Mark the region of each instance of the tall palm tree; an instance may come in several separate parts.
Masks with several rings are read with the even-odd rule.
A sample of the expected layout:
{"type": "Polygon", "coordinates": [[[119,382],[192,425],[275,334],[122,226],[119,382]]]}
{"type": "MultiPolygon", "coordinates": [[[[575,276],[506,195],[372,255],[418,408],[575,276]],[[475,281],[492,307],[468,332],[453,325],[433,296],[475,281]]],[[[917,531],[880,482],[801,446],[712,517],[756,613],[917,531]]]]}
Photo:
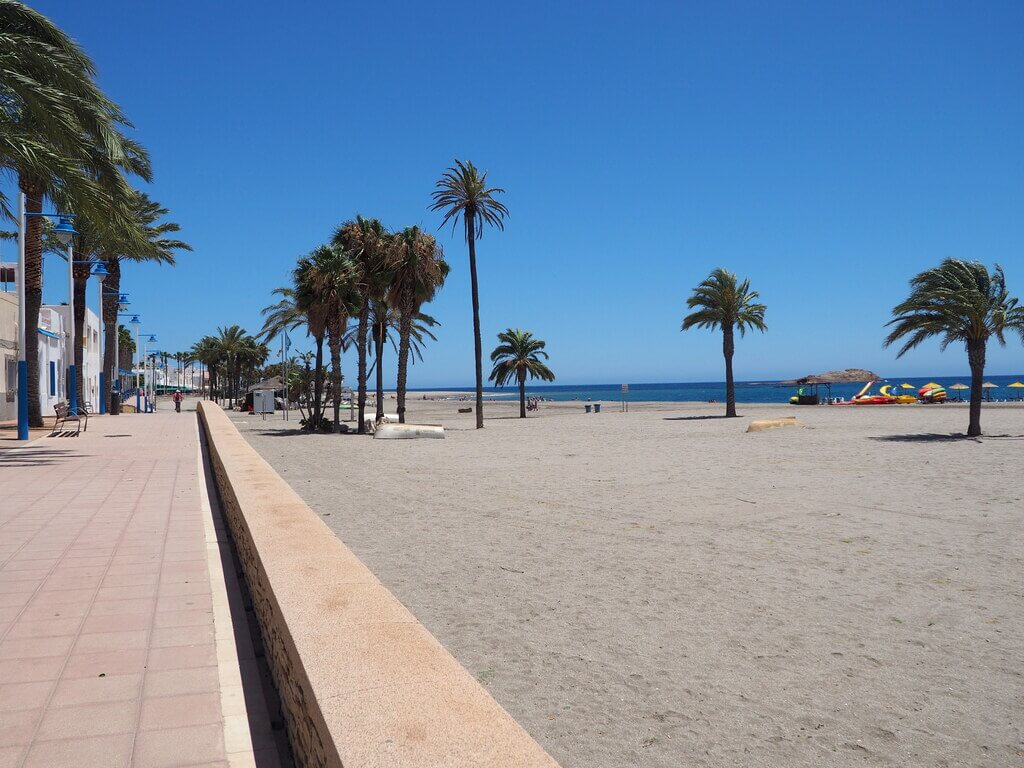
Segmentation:
{"type": "Polygon", "coordinates": [[[399,311],[399,341],[397,379],[397,411],[400,423],[405,423],[407,381],[411,333],[414,320],[423,304],[431,301],[442,286],[450,270],[441,250],[434,237],[424,232],[417,225],[403,230],[398,237],[397,264],[389,294],[389,303],[399,311]]]}
{"type": "Polygon", "coordinates": [[[216,384],[217,367],[221,360],[219,345],[213,337],[205,336],[191,348],[190,353],[192,357],[206,367],[208,383],[208,397],[212,400],[214,396],[214,391],[216,384]]]}
{"type": "Polygon", "coordinates": [[[911,279],[911,294],[893,309],[893,319],[886,325],[894,327],[884,342],[886,347],[909,336],[896,356],[900,357],[933,336],[941,337],[941,350],[956,342],[963,342],[966,348],[971,374],[971,385],[968,436],[974,437],[982,434],[980,421],[987,342],[994,337],[1004,347],[1006,331],[1016,331],[1024,341],[1024,307],[1018,306],[1018,299],[1009,295],[1003,270],[998,264],[991,274],[983,263],[947,258],[937,267],[920,273],[911,279]]]}
{"type": "MultiPolygon", "coordinates": [[[[113,329],[116,325],[121,284],[121,266],[123,262],[144,262],[174,265],[176,251],[193,251],[189,244],[173,237],[181,229],[177,223],[163,220],[170,211],[144,193],[135,191],[131,200],[130,224],[110,231],[111,227],[107,227],[107,235],[102,238],[98,247],[98,254],[103,260],[108,273],[103,284],[103,314],[106,339],[104,353],[103,370],[108,372],[103,395],[107,400],[108,413],[118,413],[116,399],[112,397],[110,372],[115,364],[112,354],[113,342],[113,329]]],[[[85,304],[75,299],[76,308],[85,304]]]]}
{"type": "Polygon", "coordinates": [[[238,393],[237,384],[241,361],[241,356],[244,352],[248,335],[244,329],[237,324],[224,328],[218,328],[218,335],[214,337],[220,358],[223,362],[227,380],[227,391],[226,395],[229,400],[229,408],[233,408],[237,399],[238,393]]]}
{"type": "Polygon", "coordinates": [[[463,222],[465,238],[468,245],[470,266],[473,315],[476,386],[476,429],[483,429],[483,372],[475,241],[482,237],[485,225],[491,225],[503,230],[505,217],[508,213],[506,206],[496,199],[495,195],[505,193],[502,188],[487,188],[487,172],[480,173],[472,162],[455,160],[455,166],[448,168],[436,184],[431,211],[443,211],[442,228],[450,219],[455,227],[461,217],[463,222]]]}
{"type": "Polygon", "coordinates": [[[362,297],[362,303],[358,313],[357,349],[358,357],[358,387],[359,433],[365,433],[365,410],[367,386],[367,340],[372,301],[383,301],[390,286],[396,259],[396,242],[378,219],[369,219],[357,214],[355,219],[345,223],[337,228],[332,239],[332,244],[340,247],[351,255],[356,269],[356,285],[362,297]]]}
{"type": "Polygon", "coordinates": [[[723,349],[726,371],[726,417],[736,417],[735,390],[733,374],[734,332],[738,330],[743,337],[748,329],[767,330],[764,318],[766,306],[757,302],[758,292],[750,290],[749,278],[739,282],[735,274],[723,268],[717,268],[694,289],[693,293],[687,300],[687,308],[695,310],[684,318],[681,330],[685,331],[691,328],[720,328],[723,334],[723,349]]]}
{"type": "Polygon", "coordinates": [[[341,357],[344,335],[349,317],[361,310],[363,302],[356,283],[358,270],[352,258],[339,245],[325,245],[317,248],[308,256],[300,260],[296,272],[296,284],[300,302],[323,307],[332,367],[333,430],[337,432],[340,428],[340,398],[342,382],[341,357]]]}
{"type": "MultiPolygon", "coordinates": [[[[139,145],[125,138],[118,128],[131,126],[119,108],[105,96],[95,83],[95,68],[81,48],[47,18],[15,0],[0,0],[0,141],[0,168],[15,173],[29,214],[41,213],[46,196],[84,217],[106,221],[126,217],[131,191],[122,171],[132,172],[149,182],[151,175],[147,154],[139,145]]],[[[42,219],[35,214],[25,221],[25,311],[29,324],[34,325],[42,303],[42,219]]],[[[34,426],[42,426],[38,363],[38,337],[30,332],[26,336],[28,379],[29,423],[34,426]]],[[[6,199],[0,198],[0,206],[9,213],[6,199]]]]}
{"type": "Polygon", "coordinates": [[[515,378],[519,386],[520,404],[520,418],[526,418],[526,382],[528,378],[551,382],[555,380],[555,375],[544,361],[549,357],[545,350],[546,343],[542,340],[534,338],[531,332],[510,328],[498,334],[498,338],[501,343],[492,352],[490,358],[494,366],[489,378],[501,387],[515,378]]]}

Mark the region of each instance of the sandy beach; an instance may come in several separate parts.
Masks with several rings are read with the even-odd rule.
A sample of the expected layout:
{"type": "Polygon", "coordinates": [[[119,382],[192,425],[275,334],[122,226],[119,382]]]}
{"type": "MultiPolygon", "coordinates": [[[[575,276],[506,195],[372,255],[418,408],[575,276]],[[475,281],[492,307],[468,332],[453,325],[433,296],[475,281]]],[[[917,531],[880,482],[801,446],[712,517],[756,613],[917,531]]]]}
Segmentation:
{"type": "Polygon", "coordinates": [[[1010,766],[1024,762],[1024,478],[1024,406],[985,405],[982,440],[950,439],[967,428],[964,406],[826,407],[740,406],[741,419],[719,419],[723,405],[646,404],[585,415],[581,403],[545,404],[525,422],[516,418],[518,403],[488,403],[487,429],[478,432],[459,402],[423,401],[418,393],[409,401],[410,421],[445,424],[447,440],[383,441],[353,436],[296,434],[297,422],[233,414],[239,429],[311,506],[486,688],[566,768],[713,766],[1010,766]],[[806,426],[745,434],[750,419],[795,414],[806,426]]]}

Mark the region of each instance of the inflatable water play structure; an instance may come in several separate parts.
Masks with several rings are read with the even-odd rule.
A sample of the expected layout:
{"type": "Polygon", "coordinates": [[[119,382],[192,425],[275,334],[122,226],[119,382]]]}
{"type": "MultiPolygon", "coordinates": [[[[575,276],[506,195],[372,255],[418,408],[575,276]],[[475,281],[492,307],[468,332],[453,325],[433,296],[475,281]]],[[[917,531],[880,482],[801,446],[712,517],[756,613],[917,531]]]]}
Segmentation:
{"type": "Polygon", "coordinates": [[[918,399],[912,395],[894,395],[891,391],[893,385],[884,385],[878,389],[881,396],[888,397],[893,397],[898,404],[906,404],[915,403],[918,399]]]}

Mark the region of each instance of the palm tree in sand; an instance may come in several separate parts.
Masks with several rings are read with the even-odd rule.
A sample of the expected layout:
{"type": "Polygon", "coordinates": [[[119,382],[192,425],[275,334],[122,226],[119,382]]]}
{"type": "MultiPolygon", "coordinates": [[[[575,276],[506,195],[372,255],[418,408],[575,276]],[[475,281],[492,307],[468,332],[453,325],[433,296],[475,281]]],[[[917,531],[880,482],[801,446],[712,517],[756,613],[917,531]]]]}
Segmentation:
{"type": "Polygon", "coordinates": [[[758,292],[750,290],[749,278],[739,282],[735,274],[723,268],[717,268],[694,289],[693,293],[687,300],[687,308],[694,310],[684,318],[681,330],[685,331],[691,328],[718,328],[722,330],[726,373],[726,417],[736,417],[735,388],[733,373],[734,337],[735,330],[743,337],[748,329],[754,329],[764,332],[767,328],[764,319],[766,305],[757,302],[758,292]]]}
{"type": "Polygon", "coordinates": [[[338,227],[331,242],[351,255],[357,272],[356,282],[362,298],[362,305],[358,313],[357,347],[358,359],[358,385],[359,433],[365,433],[365,410],[367,386],[368,335],[370,314],[373,302],[384,301],[390,286],[396,259],[396,242],[380,221],[359,215],[354,219],[338,227]]]}
{"type": "Polygon", "coordinates": [[[528,378],[550,382],[555,380],[555,375],[543,361],[549,359],[545,349],[546,344],[543,340],[535,339],[529,331],[510,328],[498,334],[498,338],[501,343],[491,354],[490,359],[495,364],[489,379],[495,382],[497,386],[502,387],[511,380],[515,379],[519,386],[520,404],[520,418],[526,418],[526,397],[525,386],[528,378]]]}
{"type": "Polygon", "coordinates": [[[362,300],[356,285],[357,267],[347,253],[339,245],[320,246],[299,262],[296,274],[302,273],[297,284],[302,286],[302,291],[311,292],[310,302],[323,307],[332,371],[333,431],[338,432],[340,428],[340,399],[342,380],[341,357],[344,335],[349,318],[361,310],[362,300]]]}
{"type": "Polygon", "coordinates": [[[481,238],[486,224],[502,230],[508,209],[494,196],[505,192],[502,188],[487,188],[487,172],[480,173],[473,163],[456,160],[456,165],[448,169],[436,183],[431,210],[443,212],[442,227],[450,220],[456,225],[462,218],[469,254],[473,313],[476,386],[476,429],[483,429],[483,383],[482,350],[479,311],[479,296],[476,263],[476,240],[481,238]]]}
{"type": "Polygon", "coordinates": [[[1024,307],[1018,306],[1018,299],[1009,295],[1003,270],[998,264],[991,274],[983,263],[947,258],[937,267],[923,272],[911,279],[911,295],[893,309],[894,318],[886,325],[894,326],[884,343],[887,347],[900,340],[907,339],[896,356],[900,357],[930,337],[940,337],[943,350],[951,344],[961,342],[965,345],[971,372],[971,385],[968,436],[973,437],[982,435],[980,421],[987,342],[993,338],[1005,346],[1005,332],[1016,331],[1024,341],[1024,307]]]}
{"type": "Polygon", "coordinates": [[[398,236],[399,254],[389,296],[390,303],[397,308],[399,316],[399,342],[397,376],[397,411],[400,423],[405,423],[406,399],[410,345],[413,323],[423,304],[432,300],[443,284],[450,270],[434,237],[415,226],[404,229],[398,236]]]}

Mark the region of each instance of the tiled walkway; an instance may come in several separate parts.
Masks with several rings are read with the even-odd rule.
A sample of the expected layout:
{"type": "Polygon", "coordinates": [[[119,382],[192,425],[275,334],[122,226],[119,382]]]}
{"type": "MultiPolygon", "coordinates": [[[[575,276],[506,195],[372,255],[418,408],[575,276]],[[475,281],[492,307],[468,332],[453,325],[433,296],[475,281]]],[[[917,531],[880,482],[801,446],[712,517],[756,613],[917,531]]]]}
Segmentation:
{"type": "Polygon", "coordinates": [[[21,448],[0,450],[0,767],[75,766],[277,766],[279,761],[232,567],[224,579],[219,515],[210,511],[205,478],[200,468],[195,412],[93,418],[81,437],[43,438],[21,448]]]}

